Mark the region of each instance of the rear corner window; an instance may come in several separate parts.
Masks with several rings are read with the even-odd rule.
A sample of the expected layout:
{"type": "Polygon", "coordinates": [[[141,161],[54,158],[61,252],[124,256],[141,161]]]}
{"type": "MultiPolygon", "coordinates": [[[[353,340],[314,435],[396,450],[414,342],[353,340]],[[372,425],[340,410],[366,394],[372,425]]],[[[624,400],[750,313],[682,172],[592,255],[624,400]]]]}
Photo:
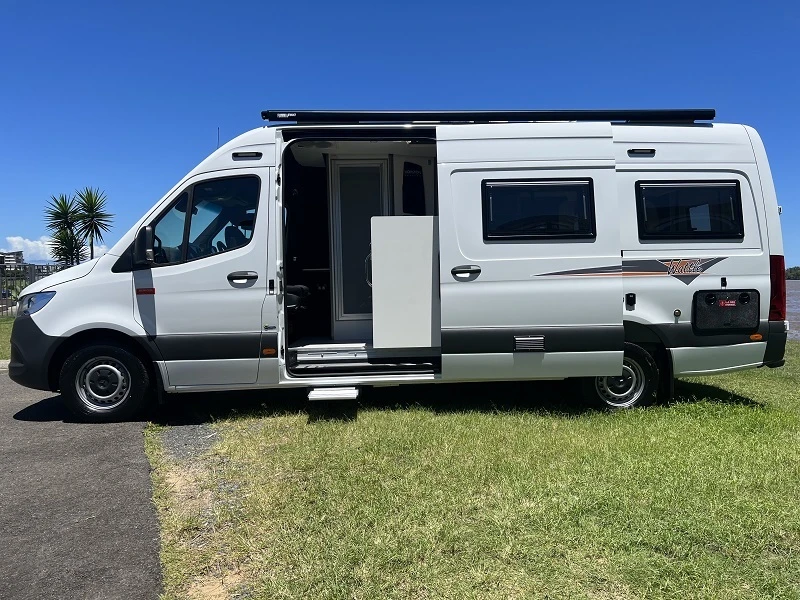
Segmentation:
{"type": "Polygon", "coordinates": [[[744,236],[740,185],[738,181],[637,181],[636,192],[639,238],[645,240],[741,240],[744,236]]]}
{"type": "Polygon", "coordinates": [[[595,223],[592,179],[549,180],[541,179],[487,180],[482,181],[483,227],[483,237],[485,242],[519,241],[549,239],[595,239],[595,223]]]}

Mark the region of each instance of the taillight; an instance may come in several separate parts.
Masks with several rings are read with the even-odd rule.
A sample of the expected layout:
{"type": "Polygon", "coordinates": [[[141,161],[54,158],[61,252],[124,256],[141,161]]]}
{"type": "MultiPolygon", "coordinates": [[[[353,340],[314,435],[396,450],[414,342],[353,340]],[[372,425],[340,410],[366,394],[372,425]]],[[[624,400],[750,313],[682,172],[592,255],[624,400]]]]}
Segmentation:
{"type": "Polygon", "coordinates": [[[786,321],[786,281],[784,256],[780,255],[770,255],[770,278],[771,286],[769,316],[769,321],[786,321]]]}

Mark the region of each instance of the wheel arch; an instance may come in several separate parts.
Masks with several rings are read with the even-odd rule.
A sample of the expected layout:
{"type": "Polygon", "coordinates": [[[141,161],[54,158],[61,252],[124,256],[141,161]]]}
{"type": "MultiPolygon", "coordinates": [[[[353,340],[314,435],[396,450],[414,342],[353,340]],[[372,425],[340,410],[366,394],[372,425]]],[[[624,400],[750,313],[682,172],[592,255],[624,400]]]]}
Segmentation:
{"type": "Polygon", "coordinates": [[[626,342],[637,344],[649,352],[654,358],[659,368],[659,376],[658,395],[659,401],[668,401],[672,399],[674,391],[674,371],[672,354],[665,338],[657,327],[624,319],[623,323],[626,342]]]}
{"type": "Polygon", "coordinates": [[[133,336],[111,328],[98,327],[77,332],[65,338],[56,348],[49,362],[48,371],[48,383],[52,391],[58,391],[58,381],[61,368],[68,357],[80,348],[88,345],[105,343],[121,347],[130,351],[140,359],[151,376],[160,379],[160,374],[153,362],[162,360],[154,344],[144,337],[133,336]]]}

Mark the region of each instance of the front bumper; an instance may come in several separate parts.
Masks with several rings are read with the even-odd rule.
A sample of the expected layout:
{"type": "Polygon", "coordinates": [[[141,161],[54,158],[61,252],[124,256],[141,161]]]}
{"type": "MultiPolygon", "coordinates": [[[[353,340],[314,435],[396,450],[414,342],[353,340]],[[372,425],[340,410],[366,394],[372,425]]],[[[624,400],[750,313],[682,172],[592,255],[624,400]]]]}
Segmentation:
{"type": "Polygon", "coordinates": [[[767,367],[774,368],[783,366],[785,363],[785,349],[789,327],[788,321],[770,321],[766,347],[763,364],[767,367]]]}
{"type": "Polygon", "coordinates": [[[9,377],[18,384],[29,388],[52,391],[49,380],[49,365],[61,338],[49,336],[43,333],[30,316],[19,316],[14,320],[11,337],[11,351],[9,367],[9,377]]]}

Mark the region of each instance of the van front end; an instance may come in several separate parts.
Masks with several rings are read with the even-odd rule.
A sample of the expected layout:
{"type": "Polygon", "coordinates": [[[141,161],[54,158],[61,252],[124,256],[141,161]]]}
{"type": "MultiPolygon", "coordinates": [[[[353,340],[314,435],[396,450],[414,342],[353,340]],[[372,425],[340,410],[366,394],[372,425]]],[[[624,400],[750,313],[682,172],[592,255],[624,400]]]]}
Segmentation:
{"type": "Polygon", "coordinates": [[[18,304],[17,315],[12,326],[9,377],[18,384],[32,389],[56,391],[51,385],[48,374],[50,362],[60,341],[58,337],[48,336],[38,326],[33,315],[55,299],[56,291],[46,291],[26,294],[22,295],[18,304]]]}
{"type": "Polygon", "coordinates": [[[132,416],[152,390],[152,361],[158,358],[148,354],[144,329],[133,320],[131,274],[115,272],[114,266],[120,258],[109,253],[97,259],[66,269],[32,284],[22,291],[12,329],[9,375],[13,381],[28,388],[51,391],[60,391],[66,404],[77,416],[94,420],[110,420],[132,416]]]}
{"type": "MultiPolygon", "coordinates": [[[[49,380],[49,366],[57,348],[62,341],[58,333],[54,334],[44,333],[43,326],[51,331],[58,330],[58,319],[56,315],[61,312],[68,312],[64,302],[70,288],[74,288],[74,283],[90,274],[103,259],[98,258],[63,270],[35,282],[21,291],[16,310],[16,317],[12,326],[9,377],[18,384],[34,389],[56,391],[49,380]]],[[[87,306],[90,302],[84,302],[82,306],[87,306]]]]}

